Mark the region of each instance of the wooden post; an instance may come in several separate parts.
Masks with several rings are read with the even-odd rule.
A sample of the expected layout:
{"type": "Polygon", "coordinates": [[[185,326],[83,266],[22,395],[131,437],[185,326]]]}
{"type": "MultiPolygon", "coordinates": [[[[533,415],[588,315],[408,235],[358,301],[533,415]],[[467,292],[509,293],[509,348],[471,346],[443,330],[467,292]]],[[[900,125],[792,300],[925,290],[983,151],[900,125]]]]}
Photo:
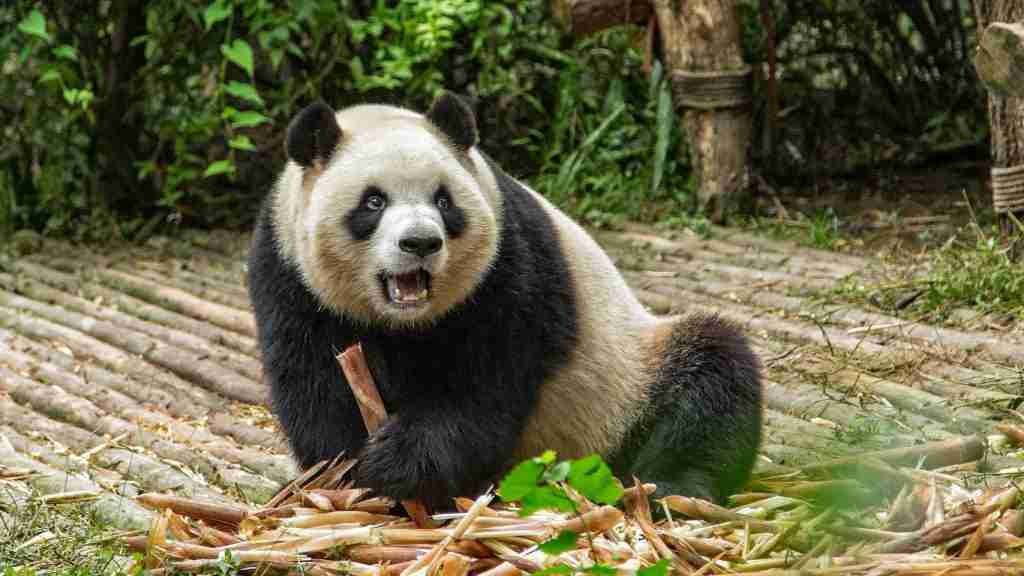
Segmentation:
{"type": "Polygon", "coordinates": [[[974,61],[975,67],[979,76],[989,90],[1003,97],[1024,98],[1024,22],[1018,23],[995,22],[991,24],[982,32],[974,61]]]}
{"type": "Polygon", "coordinates": [[[1022,49],[1024,13],[1024,0],[975,0],[980,42],[978,53],[975,58],[975,66],[980,76],[990,87],[988,99],[991,136],[993,205],[1000,218],[1004,232],[1017,227],[1007,215],[1011,214],[1024,221],[1024,78],[1020,74],[1024,53],[1022,49]]]}
{"type": "Polygon", "coordinates": [[[653,12],[661,35],[666,70],[671,74],[674,102],[682,117],[682,123],[689,140],[693,169],[697,172],[698,196],[702,208],[715,223],[722,222],[748,187],[748,152],[752,130],[750,106],[750,68],[743,62],[740,46],[740,24],[733,0],[552,0],[553,11],[567,30],[579,37],[616,25],[646,23],[653,12]]]}
{"type": "Polygon", "coordinates": [[[654,8],[661,34],[667,69],[672,75],[675,104],[683,113],[682,124],[689,138],[693,168],[697,171],[698,197],[704,209],[713,222],[722,222],[748,187],[748,150],[751,137],[750,86],[750,68],[743,62],[740,45],[740,24],[734,0],[654,0],[654,8]]]}

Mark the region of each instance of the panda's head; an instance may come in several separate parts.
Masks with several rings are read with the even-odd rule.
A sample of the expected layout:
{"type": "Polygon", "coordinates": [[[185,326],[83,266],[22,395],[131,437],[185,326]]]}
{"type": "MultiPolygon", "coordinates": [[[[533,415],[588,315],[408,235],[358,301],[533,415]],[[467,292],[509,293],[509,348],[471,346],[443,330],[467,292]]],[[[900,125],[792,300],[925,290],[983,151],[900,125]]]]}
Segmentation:
{"type": "Polygon", "coordinates": [[[277,188],[274,212],[279,247],[283,255],[297,264],[305,281],[325,307],[364,323],[394,327],[421,325],[435,320],[471,296],[496,256],[501,203],[493,173],[474,147],[477,140],[476,125],[471,110],[455,96],[446,93],[423,115],[391,106],[361,105],[335,112],[320,102],[301,111],[289,125],[286,146],[290,162],[277,188]]]}

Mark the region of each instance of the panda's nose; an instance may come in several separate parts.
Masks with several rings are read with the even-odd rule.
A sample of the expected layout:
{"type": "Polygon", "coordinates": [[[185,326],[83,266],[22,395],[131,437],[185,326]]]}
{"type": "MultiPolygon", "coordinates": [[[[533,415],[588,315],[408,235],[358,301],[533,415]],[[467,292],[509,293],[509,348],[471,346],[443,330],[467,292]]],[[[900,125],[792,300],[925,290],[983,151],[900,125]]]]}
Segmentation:
{"type": "Polygon", "coordinates": [[[402,251],[416,255],[422,258],[434,253],[440,250],[443,244],[442,238],[438,236],[430,235],[428,236],[411,236],[405,237],[399,240],[399,246],[402,251]]]}

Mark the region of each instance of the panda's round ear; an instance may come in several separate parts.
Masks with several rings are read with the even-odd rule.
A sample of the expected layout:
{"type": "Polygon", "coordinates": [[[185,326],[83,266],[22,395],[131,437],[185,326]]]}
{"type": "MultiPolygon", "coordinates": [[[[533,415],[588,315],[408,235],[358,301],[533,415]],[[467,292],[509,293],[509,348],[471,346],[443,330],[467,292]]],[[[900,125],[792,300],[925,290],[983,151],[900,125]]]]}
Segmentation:
{"type": "Polygon", "coordinates": [[[445,91],[434,102],[425,117],[446,136],[455,147],[463,151],[467,151],[477,143],[478,136],[475,118],[471,108],[455,94],[445,91]]]}
{"type": "Polygon", "coordinates": [[[318,101],[301,110],[289,124],[286,137],[286,151],[289,158],[304,168],[310,168],[316,165],[323,165],[330,158],[343,135],[333,109],[325,103],[318,101]]]}

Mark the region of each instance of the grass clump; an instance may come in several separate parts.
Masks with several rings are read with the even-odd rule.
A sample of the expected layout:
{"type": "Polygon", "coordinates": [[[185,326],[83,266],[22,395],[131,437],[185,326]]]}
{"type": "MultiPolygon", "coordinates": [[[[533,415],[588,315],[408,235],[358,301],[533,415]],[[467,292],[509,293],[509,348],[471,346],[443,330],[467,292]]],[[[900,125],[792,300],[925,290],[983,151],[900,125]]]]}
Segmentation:
{"type": "Polygon", "coordinates": [[[1019,261],[1022,236],[1006,237],[980,235],[975,241],[960,241],[955,235],[939,249],[918,256],[924,265],[904,268],[903,272],[909,272],[910,278],[871,285],[856,277],[847,278],[820,296],[856,302],[864,302],[888,312],[911,317],[928,317],[934,321],[947,320],[955,309],[967,308],[985,314],[995,314],[1019,317],[1024,313],[1024,268],[1019,261]]]}
{"type": "MultiPolygon", "coordinates": [[[[34,576],[44,574],[55,576],[85,576],[90,575],[130,576],[137,572],[130,569],[131,559],[125,556],[117,539],[121,534],[81,507],[69,504],[57,506],[44,503],[34,498],[25,500],[0,501],[0,576],[34,576]]],[[[13,490],[12,486],[0,486],[0,490],[13,490]]]]}

